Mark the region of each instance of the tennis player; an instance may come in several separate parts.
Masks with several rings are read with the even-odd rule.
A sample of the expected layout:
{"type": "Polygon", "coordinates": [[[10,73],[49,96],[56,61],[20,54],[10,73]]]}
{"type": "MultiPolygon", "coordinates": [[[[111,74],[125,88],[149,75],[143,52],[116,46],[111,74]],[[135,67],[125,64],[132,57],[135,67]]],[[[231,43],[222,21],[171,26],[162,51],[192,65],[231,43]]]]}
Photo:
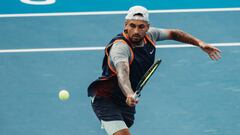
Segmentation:
{"type": "Polygon", "coordinates": [[[152,64],[154,63],[156,49],[155,46],[155,42],[163,40],[173,40],[197,46],[207,53],[212,60],[218,60],[220,57],[220,50],[217,48],[207,44],[187,33],[176,29],[163,29],[150,27],[148,10],[141,6],[135,6],[130,8],[125,18],[125,26],[123,32],[115,36],[105,48],[105,56],[102,65],[103,75],[89,85],[88,92],[88,96],[92,97],[92,106],[95,113],[108,135],[130,135],[129,129],[134,123],[135,106],[138,102],[133,96],[137,85],[141,78],[152,64]]]}

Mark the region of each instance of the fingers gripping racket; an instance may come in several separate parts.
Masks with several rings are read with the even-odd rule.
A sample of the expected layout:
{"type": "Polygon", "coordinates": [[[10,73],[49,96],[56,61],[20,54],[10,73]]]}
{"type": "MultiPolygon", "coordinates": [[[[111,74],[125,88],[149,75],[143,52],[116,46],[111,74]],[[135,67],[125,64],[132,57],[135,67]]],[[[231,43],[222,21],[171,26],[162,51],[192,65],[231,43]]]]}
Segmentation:
{"type": "Polygon", "coordinates": [[[140,97],[141,91],[147,82],[156,70],[160,64],[161,62],[161,60],[160,59],[156,61],[148,70],[141,79],[137,86],[136,90],[133,96],[135,99],[138,99],[139,95],[140,97]]]}

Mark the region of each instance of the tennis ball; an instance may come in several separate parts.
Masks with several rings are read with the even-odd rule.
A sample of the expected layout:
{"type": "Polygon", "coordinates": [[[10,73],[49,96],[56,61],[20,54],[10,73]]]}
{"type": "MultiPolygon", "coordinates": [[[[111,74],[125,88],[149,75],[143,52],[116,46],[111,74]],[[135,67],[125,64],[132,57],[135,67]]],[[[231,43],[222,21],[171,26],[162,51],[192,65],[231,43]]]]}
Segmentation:
{"type": "Polygon", "coordinates": [[[69,92],[66,90],[61,90],[59,93],[59,99],[63,101],[68,100],[70,96],[69,92]]]}

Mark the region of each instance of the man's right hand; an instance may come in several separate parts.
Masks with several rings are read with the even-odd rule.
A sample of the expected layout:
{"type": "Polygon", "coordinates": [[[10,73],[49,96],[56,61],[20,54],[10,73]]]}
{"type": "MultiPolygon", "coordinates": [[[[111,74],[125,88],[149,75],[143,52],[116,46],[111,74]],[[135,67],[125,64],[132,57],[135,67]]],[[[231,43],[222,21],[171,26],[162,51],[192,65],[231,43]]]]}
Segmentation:
{"type": "Polygon", "coordinates": [[[135,96],[131,95],[128,95],[126,99],[126,101],[127,105],[131,107],[135,106],[138,102],[138,100],[133,97],[135,96]]]}

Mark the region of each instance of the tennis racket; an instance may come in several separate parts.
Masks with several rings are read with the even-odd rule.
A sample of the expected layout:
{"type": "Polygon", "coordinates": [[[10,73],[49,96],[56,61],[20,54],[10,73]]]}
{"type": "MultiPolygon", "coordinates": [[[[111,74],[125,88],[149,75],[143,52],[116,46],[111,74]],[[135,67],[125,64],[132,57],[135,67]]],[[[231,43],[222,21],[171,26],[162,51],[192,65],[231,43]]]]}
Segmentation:
{"type": "Polygon", "coordinates": [[[156,70],[160,64],[161,62],[160,58],[159,60],[156,61],[148,70],[141,79],[137,86],[136,90],[133,96],[136,100],[137,99],[140,97],[141,91],[147,82],[156,70]]]}

